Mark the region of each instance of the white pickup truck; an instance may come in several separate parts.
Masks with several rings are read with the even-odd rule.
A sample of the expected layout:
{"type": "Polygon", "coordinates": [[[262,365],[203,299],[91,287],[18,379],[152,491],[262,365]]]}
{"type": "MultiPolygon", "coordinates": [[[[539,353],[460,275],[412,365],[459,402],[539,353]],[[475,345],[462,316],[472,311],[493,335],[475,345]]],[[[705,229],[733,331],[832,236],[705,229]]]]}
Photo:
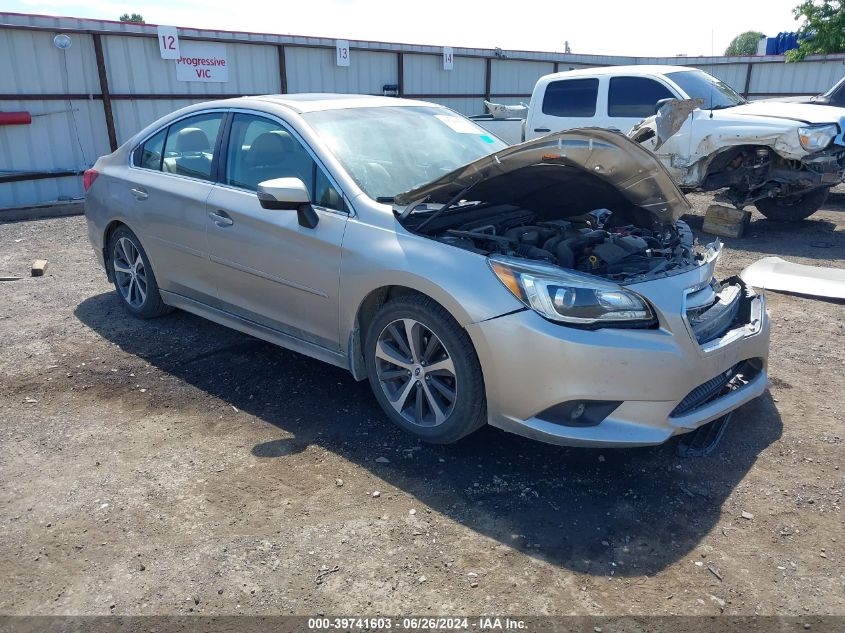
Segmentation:
{"type": "Polygon", "coordinates": [[[748,102],[726,84],[699,69],[676,66],[652,66],[643,65],[592,68],[551,74],[538,79],[524,120],[472,117],[484,128],[508,141],[528,140],[570,128],[595,127],[619,130],[654,152],[683,191],[719,191],[717,198],[741,208],[752,203],[767,217],[779,220],[801,220],[815,212],[826,200],[830,187],[842,182],[845,171],[845,109],[800,103],[748,102]]]}

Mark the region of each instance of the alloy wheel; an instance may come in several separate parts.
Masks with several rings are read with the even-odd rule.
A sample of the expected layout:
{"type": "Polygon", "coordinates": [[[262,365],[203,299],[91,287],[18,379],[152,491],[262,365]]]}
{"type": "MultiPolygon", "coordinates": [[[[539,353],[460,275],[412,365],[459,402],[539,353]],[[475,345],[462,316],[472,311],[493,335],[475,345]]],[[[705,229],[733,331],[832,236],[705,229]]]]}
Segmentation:
{"type": "Polygon", "coordinates": [[[457,380],[453,360],[442,341],[425,325],[413,319],[399,319],[388,324],[381,332],[376,342],[375,357],[379,383],[391,406],[411,424],[426,427],[433,427],[442,424],[454,410],[457,394],[457,380]]]}
{"type": "Polygon", "coordinates": [[[128,237],[120,237],[115,243],[112,259],[116,283],[122,297],[131,307],[141,308],[146,300],[148,283],[146,269],[138,247],[128,237]]]}

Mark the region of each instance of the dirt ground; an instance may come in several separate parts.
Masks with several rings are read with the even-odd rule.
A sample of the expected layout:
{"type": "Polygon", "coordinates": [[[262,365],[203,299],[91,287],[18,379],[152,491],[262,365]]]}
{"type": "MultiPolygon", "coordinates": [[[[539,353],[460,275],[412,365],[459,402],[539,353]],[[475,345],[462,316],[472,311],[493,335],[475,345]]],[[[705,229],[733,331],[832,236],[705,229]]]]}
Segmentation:
{"type": "MultiPolygon", "coordinates": [[[[590,450],[547,446],[487,428],[451,447],[424,446],[392,426],[378,408],[367,385],[336,369],[180,312],[152,321],[133,320],[123,311],[87,243],[83,217],[0,224],[0,275],[22,275],[23,279],[0,284],[0,614],[524,614],[845,614],[845,528],[842,509],[845,423],[845,311],[843,304],[770,292],[768,305],[773,318],[769,392],[737,411],[718,449],[707,458],[679,458],[674,443],[648,449],[590,450]],[[50,260],[46,276],[31,279],[28,267],[36,257],[50,260]]],[[[845,195],[839,194],[810,220],[793,225],[768,221],[756,214],[746,239],[728,239],[719,274],[729,276],[761,257],[774,254],[805,264],[845,267],[845,195]]],[[[687,218],[699,236],[706,196],[693,196],[697,213],[687,218]]]]}

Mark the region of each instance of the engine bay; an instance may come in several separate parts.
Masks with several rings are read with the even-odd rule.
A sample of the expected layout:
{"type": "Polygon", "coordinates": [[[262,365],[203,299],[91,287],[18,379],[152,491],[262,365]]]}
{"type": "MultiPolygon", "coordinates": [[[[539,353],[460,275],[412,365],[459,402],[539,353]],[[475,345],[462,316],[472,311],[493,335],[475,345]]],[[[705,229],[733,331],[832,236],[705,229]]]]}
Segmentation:
{"type": "Polygon", "coordinates": [[[695,252],[692,232],[686,223],[678,221],[672,226],[645,228],[619,220],[611,210],[604,208],[596,209],[582,215],[553,220],[541,219],[532,211],[516,208],[461,222],[432,234],[433,239],[455,246],[487,255],[497,254],[549,263],[565,268],[596,275],[618,282],[630,281],[683,269],[695,264],[698,258],[695,252]]]}

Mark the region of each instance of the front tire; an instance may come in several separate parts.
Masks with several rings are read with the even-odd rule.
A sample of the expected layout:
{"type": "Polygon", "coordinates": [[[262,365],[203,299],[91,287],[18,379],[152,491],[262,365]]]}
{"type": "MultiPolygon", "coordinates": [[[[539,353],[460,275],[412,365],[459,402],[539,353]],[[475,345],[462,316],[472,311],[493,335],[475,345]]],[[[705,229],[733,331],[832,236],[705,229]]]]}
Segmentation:
{"type": "Polygon", "coordinates": [[[174,309],[163,302],[155,276],[147,256],[137,236],[125,226],[120,226],[109,236],[108,247],[110,272],[118,295],[125,309],[134,316],[145,319],[157,317],[170,312],[174,309]]]}
{"type": "Polygon", "coordinates": [[[486,403],[481,367],[469,336],[443,307],[427,297],[405,296],[388,302],[378,311],[369,326],[366,338],[365,357],[369,382],[376,398],[390,419],[401,428],[429,443],[444,444],[453,443],[486,424],[486,403]]]}
{"type": "Polygon", "coordinates": [[[777,198],[765,198],[755,201],[755,206],[761,213],[769,219],[780,221],[799,221],[805,219],[817,211],[825,202],[829,193],[829,188],[823,187],[806,193],[802,195],[777,198]]]}

